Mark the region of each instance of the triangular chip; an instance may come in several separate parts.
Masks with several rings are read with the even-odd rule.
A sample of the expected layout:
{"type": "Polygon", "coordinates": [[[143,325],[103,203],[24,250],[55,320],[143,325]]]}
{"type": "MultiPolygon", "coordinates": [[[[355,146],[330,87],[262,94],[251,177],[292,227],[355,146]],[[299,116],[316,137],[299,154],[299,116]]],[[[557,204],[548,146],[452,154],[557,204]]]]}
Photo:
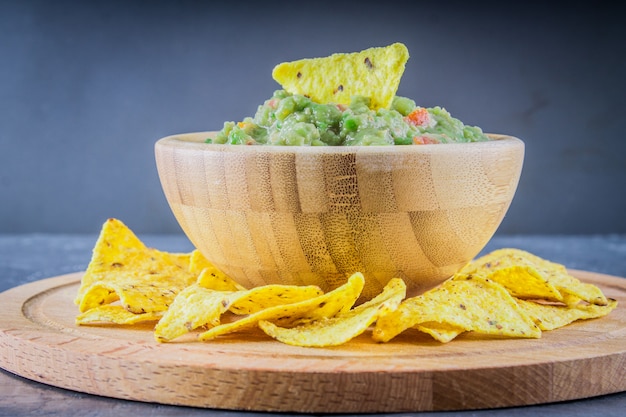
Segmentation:
{"type": "Polygon", "coordinates": [[[523,250],[505,248],[496,250],[471,262],[459,271],[460,275],[474,274],[489,278],[502,284],[515,296],[522,298],[532,298],[563,302],[568,305],[576,304],[581,300],[591,304],[606,305],[607,299],[599,288],[594,285],[580,282],[577,278],[570,275],[564,265],[549,261],[523,250]]]}
{"type": "Polygon", "coordinates": [[[199,250],[195,249],[190,253],[189,268],[190,272],[198,274],[204,269],[208,267],[214,267],[214,265],[205,258],[199,250]]]}
{"type": "Polygon", "coordinates": [[[537,324],[541,330],[547,331],[565,326],[575,321],[579,320],[597,318],[607,315],[617,306],[617,301],[609,298],[607,305],[602,306],[591,304],[576,305],[572,307],[563,305],[545,304],[537,302],[522,300],[517,300],[520,306],[537,324]]]}
{"type": "Polygon", "coordinates": [[[447,323],[431,322],[427,322],[414,326],[414,327],[420,331],[426,333],[430,335],[436,340],[442,343],[448,343],[466,330],[461,327],[452,325],[447,323]]]}
{"type": "Polygon", "coordinates": [[[234,291],[245,290],[246,288],[239,284],[216,267],[202,255],[200,251],[196,249],[190,255],[189,269],[191,273],[198,274],[197,284],[203,287],[219,291],[234,291]]]}
{"type": "Polygon", "coordinates": [[[246,290],[246,288],[241,285],[212,265],[209,265],[202,269],[198,277],[197,284],[205,288],[212,289],[218,291],[237,291],[246,290]]]}
{"type": "Polygon", "coordinates": [[[168,310],[155,328],[155,340],[162,342],[169,341],[199,327],[205,326],[214,327],[220,325],[220,320],[223,313],[230,311],[236,314],[252,314],[262,310],[280,305],[295,303],[322,295],[322,290],[315,286],[271,285],[260,286],[249,290],[227,291],[218,291],[206,288],[198,283],[189,286],[179,293],[168,310]]]}
{"type": "Polygon", "coordinates": [[[399,42],[388,46],[371,48],[359,52],[349,53],[338,53],[326,57],[303,59],[291,62],[281,63],[274,68],[272,76],[287,92],[306,96],[319,103],[327,103],[350,104],[352,96],[359,95],[371,98],[370,107],[374,109],[389,107],[396,93],[409,56],[407,47],[399,42]]]}
{"type": "Polygon", "coordinates": [[[146,247],[127,226],[117,219],[108,219],[104,224],[93,251],[92,258],[82,279],[75,302],[82,312],[101,305],[109,304],[119,299],[127,310],[136,313],[142,313],[166,310],[178,292],[196,280],[196,275],[189,271],[190,254],[170,253],[146,247]]]}
{"type": "MultiPolygon", "coordinates": [[[[459,279],[464,280],[470,275],[478,275],[492,280],[502,285],[514,296],[519,298],[534,299],[541,299],[553,301],[563,301],[563,296],[559,290],[533,266],[529,265],[502,264],[492,267],[480,266],[470,274],[462,272],[455,274],[454,279],[459,279]]],[[[463,271],[470,270],[466,266],[463,271]]]]}
{"type": "Polygon", "coordinates": [[[295,303],[314,298],[323,294],[323,292],[319,287],[312,285],[307,286],[268,284],[244,291],[239,291],[246,295],[232,301],[229,310],[234,313],[240,315],[246,315],[253,314],[265,309],[282,305],[295,303]]]}
{"type": "Polygon", "coordinates": [[[127,226],[119,220],[110,217],[103,225],[98,238],[92,252],[92,257],[85,274],[83,275],[77,297],[76,296],[75,302],[78,306],[87,288],[96,281],[102,278],[103,273],[106,273],[122,265],[119,262],[123,254],[133,254],[137,251],[145,251],[147,248],[127,226]]]}
{"type": "Polygon", "coordinates": [[[197,284],[193,284],[183,290],[179,293],[170,307],[157,324],[155,328],[154,336],[156,341],[163,342],[172,340],[197,328],[206,325],[215,326],[220,324],[220,317],[228,308],[233,298],[242,295],[238,293],[232,292],[217,291],[205,288],[197,284]]]}
{"type": "Polygon", "coordinates": [[[78,315],[75,320],[76,324],[82,325],[93,324],[111,324],[130,325],[144,322],[157,321],[162,317],[163,312],[155,312],[135,314],[127,310],[122,305],[112,305],[108,304],[93,308],[78,315]]]}
{"type": "Polygon", "coordinates": [[[360,295],[364,285],[364,276],[360,273],[355,273],[349,278],[347,283],[329,292],[310,299],[295,303],[275,306],[258,311],[233,322],[227,323],[214,327],[199,335],[199,339],[205,341],[213,339],[219,336],[257,325],[259,321],[266,320],[281,326],[295,325],[333,317],[346,311],[350,310],[360,295]]]}
{"type": "MultiPolygon", "coordinates": [[[[181,290],[194,283],[194,277],[187,272],[175,270],[170,273],[153,273],[129,271],[122,271],[110,274],[104,279],[100,279],[87,289],[79,305],[79,310],[83,312],[101,305],[109,304],[118,299],[122,306],[129,311],[137,314],[142,313],[165,311],[173,301],[175,297],[181,290]]],[[[161,266],[159,270],[168,270],[166,266],[161,266]]]]}
{"type": "Polygon", "coordinates": [[[406,292],[406,285],[401,279],[395,278],[390,280],[381,293],[373,299],[350,310],[327,319],[324,318],[291,328],[280,327],[268,321],[261,320],[258,326],[267,334],[283,343],[297,346],[318,347],[336,346],[347,342],[362,333],[380,317],[396,309],[405,296],[406,292]]]}
{"type": "Polygon", "coordinates": [[[447,280],[441,285],[421,295],[407,299],[401,303],[398,309],[380,318],[377,322],[373,334],[374,340],[386,342],[405,330],[429,322],[444,323],[454,328],[486,335],[493,335],[509,337],[540,338],[541,331],[526,313],[518,306],[516,302],[503,286],[493,281],[476,276],[465,280],[447,280]]]}

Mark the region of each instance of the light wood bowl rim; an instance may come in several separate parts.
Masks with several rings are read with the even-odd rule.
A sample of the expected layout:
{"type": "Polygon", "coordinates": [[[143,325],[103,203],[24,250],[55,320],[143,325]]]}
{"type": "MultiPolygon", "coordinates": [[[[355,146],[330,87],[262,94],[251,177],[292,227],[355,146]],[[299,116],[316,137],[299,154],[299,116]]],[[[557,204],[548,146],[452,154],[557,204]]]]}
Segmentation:
{"type": "Polygon", "coordinates": [[[330,154],[334,153],[345,154],[384,154],[455,153],[454,151],[467,151],[468,146],[477,151],[481,149],[497,146],[524,146],[524,141],[514,136],[504,134],[486,133],[493,140],[480,142],[436,144],[377,146],[291,146],[269,145],[251,145],[213,144],[205,143],[206,139],[215,135],[217,131],[199,131],[169,135],[158,140],[154,146],[161,146],[174,147],[191,151],[212,152],[216,151],[221,152],[235,153],[240,152],[290,154],[330,154]]]}

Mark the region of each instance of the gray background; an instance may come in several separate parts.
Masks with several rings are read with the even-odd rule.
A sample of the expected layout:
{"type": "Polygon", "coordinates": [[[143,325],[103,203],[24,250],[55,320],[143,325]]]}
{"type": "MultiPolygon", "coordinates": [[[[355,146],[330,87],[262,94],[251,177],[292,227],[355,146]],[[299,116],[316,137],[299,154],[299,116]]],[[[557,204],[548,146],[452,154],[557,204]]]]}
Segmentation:
{"type": "Polygon", "coordinates": [[[180,233],[162,193],[154,164],[153,145],[159,137],[182,132],[220,129],[224,120],[239,120],[249,114],[279,86],[271,79],[271,70],[278,62],[404,42],[411,54],[398,94],[411,97],[424,106],[440,105],[468,124],[480,125],[485,131],[516,135],[526,142],[525,166],[516,197],[498,233],[543,234],[625,233],[626,137],[626,17],[618,3],[570,2],[560,7],[522,2],[443,2],[379,1],[247,2],[151,1],[0,1],[0,233],[95,233],[107,217],[118,217],[138,233],[180,233]]]}

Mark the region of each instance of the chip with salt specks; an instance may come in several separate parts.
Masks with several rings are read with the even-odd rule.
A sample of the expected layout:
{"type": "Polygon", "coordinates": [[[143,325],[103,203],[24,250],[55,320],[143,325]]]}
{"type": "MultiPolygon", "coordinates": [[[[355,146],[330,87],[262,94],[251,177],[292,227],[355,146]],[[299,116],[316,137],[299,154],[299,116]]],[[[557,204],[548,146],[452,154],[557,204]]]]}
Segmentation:
{"type": "Polygon", "coordinates": [[[199,274],[203,269],[208,268],[214,267],[214,265],[205,258],[199,250],[195,249],[190,253],[189,260],[189,269],[191,273],[199,274]]]}
{"type": "MultiPolygon", "coordinates": [[[[235,291],[246,290],[246,288],[241,285],[214,266],[207,261],[207,265],[204,265],[199,274],[197,281],[198,285],[210,289],[221,291],[235,291]]],[[[196,264],[192,269],[192,271],[197,270],[198,266],[196,264]]]]}
{"type": "Polygon", "coordinates": [[[108,324],[129,325],[147,322],[151,322],[159,320],[162,316],[164,312],[158,312],[142,313],[138,314],[130,312],[120,305],[113,305],[109,304],[93,308],[79,314],[75,319],[75,323],[80,325],[93,324],[108,324]]]}
{"type": "Polygon", "coordinates": [[[547,279],[532,265],[514,264],[500,264],[488,262],[470,269],[468,265],[459,273],[454,276],[453,279],[466,279],[467,274],[464,272],[468,271],[472,274],[481,276],[497,282],[504,286],[513,296],[521,298],[540,299],[563,302],[563,296],[556,286],[547,279]]]}
{"type": "Polygon", "coordinates": [[[177,271],[173,273],[154,273],[132,272],[128,271],[112,274],[108,277],[93,284],[86,290],[79,307],[82,313],[92,308],[111,303],[118,300],[125,309],[136,314],[163,311],[167,310],[169,306],[180,291],[193,283],[195,278],[186,273],[177,271]]]}
{"type": "Polygon", "coordinates": [[[329,318],[350,310],[361,294],[364,284],[364,276],[360,273],[355,273],[349,277],[347,282],[334,290],[310,299],[295,303],[279,305],[261,310],[232,322],[219,325],[199,334],[199,340],[206,341],[213,339],[219,336],[256,326],[262,319],[280,326],[292,326],[329,318]]]}
{"type": "Polygon", "coordinates": [[[296,303],[301,301],[308,300],[323,294],[323,291],[318,287],[314,285],[304,286],[273,284],[269,284],[250,289],[245,291],[240,291],[244,296],[238,298],[231,303],[229,310],[234,313],[240,315],[246,315],[253,314],[265,309],[281,305],[296,303]]]}
{"type": "Polygon", "coordinates": [[[202,326],[214,327],[220,325],[222,314],[228,311],[238,314],[251,314],[270,307],[298,302],[319,296],[322,292],[320,288],[315,286],[268,285],[253,288],[249,290],[229,291],[218,291],[203,287],[199,282],[186,288],[179,293],[168,310],[157,324],[155,331],[155,339],[160,342],[169,341],[202,326]]]}
{"type": "Polygon", "coordinates": [[[370,106],[374,109],[389,108],[396,93],[407,62],[409,58],[408,50],[403,43],[395,43],[385,47],[376,47],[353,53],[338,53],[325,57],[303,59],[279,64],[273,69],[272,76],[287,92],[306,96],[319,103],[325,103],[350,104],[351,96],[358,95],[371,98],[370,106]]]}
{"type": "Polygon", "coordinates": [[[582,304],[573,306],[559,305],[523,300],[517,300],[522,310],[535,321],[541,330],[546,331],[553,330],[567,325],[578,320],[584,320],[602,317],[610,313],[617,305],[617,301],[613,299],[608,299],[607,305],[582,304]]]}
{"type": "Polygon", "coordinates": [[[449,342],[465,331],[462,327],[457,326],[446,323],[434,322],[425,322],[413,327],[420,331],[428,334],[441,343],[445,343],[449,342]]]}
{"type": "Polygon", "coordinates": [[[447,280],[441,285],[418,296],[404,300],[396,310],[382,317],[377,321],[373,334],[374,340],[385,342],[407,329],[418,326],[423,323],[427,327],[429,322],[443,323],[455,329],[461,329],[481,334],[508,337],[535,338],[541,337],[541,330],[525,312],[521,310],[514,299],[503,286],[493,281],[476,276],[469,276],[464,280],[447,280]]]}
{"type": "Polygon", "coordinates": [[[180,292],[176,297],[170,307],[157,324],[155,328],[154,335],[156,341],[163,342],[170,341],[191,331],[199,327],[207,325],[215,326],[220,324],[221,315],[225,312],[230,304],[232,298],[239,294],[230,292],[217,291],[205,288],[197,284],[192,284],[180,292]]]}
{"type": "Polygon", "coordinates": [[[406,284],[401,279],[395,278],[390,280],[378,296],[348,311],[340,313],[333,317],[314,321],[291,328],[280,327],[268,321],[259,321],[259,326],[265,333],[281,342],[295,346],[312,347],[321,347],[336,346],[347,342],[367,330],[377,319],[394,310],[404,298],[406,293],[406,284]]]}
{"type": "Polygon", "coordinates": [[[178,291],[195,282],[197,275],[189,271],[189,267],[191,254],[163,252],[155,249],[146,247],[126,225],[119,220],[111,218],[104,223],[94,248],[91,260],[83,277],[75,301],[81,312],[103,305],[110,304],[118,300],[128,311],[139,314],[166,310],[178,291]]]}
{"type": "MultiPolygon", "coordinates": [[[[81,284],[76,297],[74,301],[76,305],[80,305],[85,292],[94,282],[102,279],[111,271],[121,267],[138,252],[147,250],[146,246],[137,237],[124,223],[114,218],[110,218],[103,224],[98,238],[92,252],[92,256],[86,271],[81,280],[81,284]]],[[[115,295],[111,298],[115,301],[115,295]]]]}
{"type": "Polygon", "coordinates": [[[494,251],[471,262],[460,271],[460,275],[469,274],[477,274],[495,280],[509,289],[513,295],[522,298],[530,299],[534,298],[562,302],[569,305],[574,305],[582,301],[592,304],[601,305],[607,305],[608,301],[600,289],[594,285],[582,282],[569,274],[565,266],[560,264],[549,261],[523,250],[505,248],[494,251]]]}

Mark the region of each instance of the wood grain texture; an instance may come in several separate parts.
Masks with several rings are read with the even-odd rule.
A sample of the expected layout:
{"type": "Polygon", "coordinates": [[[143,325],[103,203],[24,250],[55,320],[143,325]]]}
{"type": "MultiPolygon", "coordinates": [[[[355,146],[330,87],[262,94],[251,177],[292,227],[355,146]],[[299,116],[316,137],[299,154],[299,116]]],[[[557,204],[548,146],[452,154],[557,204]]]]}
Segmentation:
{"type": "Polygon", "coordinates": [[[578,322],[561,329],[544,333],[542,339],[516,340],[478,337],[468,334],[443,345],[416,331],[408,331],[386,344],[373,343],[368,333],[344,345],[333,348],[301,348],[281,344],[258,331],[248,331],[205,343],[197,342],[189,335],[174,343],[159,344],[153,340],[151,325],[127,327],[105,326],[78,327],[73,324],[77,310],[73,302],[82,273],[54,277],[17,287],[0,294],[3,313],[0,323],[0,367],[26,378],[67,389],[122,399],[223,409],[299,412],[339,412],[354,413],[476,409],[526,405],[589,397],[626,390],[626,279],[576,270],[570,272],[579,279],[599,285],[607,296],[618,300],[619,305],[608,317],[578,322]]]}
{"type": "Polygon", "coordinates": [[[369,299],[378,294],[389,279],[400,276],[407,283],[409,294],[421,292],[441,282],[479,253],[498,228],[514,196],[521,173],[524,155],[524,142],[511,136],[494,135],[495,140],[481,143],[409,146],[303,147],[211,145],[202,143],[212,132],[166,137],[155,144],[156,162],[163,189],[173,213],[191,242],[214,264],[243,285],[253,286],[271,283],[314,284],[327,291],[344,282],[350,274],[359,271],[368,279],[362,298],[369,299]]]}

